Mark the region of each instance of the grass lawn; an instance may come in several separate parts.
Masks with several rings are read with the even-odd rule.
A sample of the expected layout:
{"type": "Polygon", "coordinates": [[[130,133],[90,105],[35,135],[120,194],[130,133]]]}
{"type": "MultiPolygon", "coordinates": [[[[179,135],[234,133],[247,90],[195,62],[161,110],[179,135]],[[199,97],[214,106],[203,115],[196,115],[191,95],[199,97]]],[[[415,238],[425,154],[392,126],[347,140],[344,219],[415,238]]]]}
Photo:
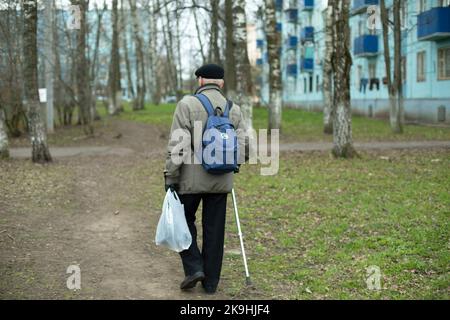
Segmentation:
{"type": "MultiPolygon", "coordinates": [[[[324,153],[299,153],[282,156],[279,173],[275,176],[260,176],[258,166],[246,166],[236,178],[237,199],[249,258],[249,267],[258,292],[265,297],[287,299],[450,299],[450,278],[449,274],[450,160],[448,151],[402,153],[391,151],[382,153],[364,153],[362,159],[346,160],[334,160],[324,153]],[[381,269],[381,291],[368,290],[366,283],[366,270],[373,265],[381,269]]],[[[242,259],[239,255],[227,254],[223,273],[229,276],[228,293],[236,296],[245,295],[242,290],[244,279],[242,259]]],[[[239,249],[239,244],[230,198],[227,237],[227,248],[239,249]]]]}
{"type": "MultiPolygon", "coordinates": [[[[420,140],[450,140],[450,127],[434,127],[414,125],[406,125],[404,134],[399,135],[392,134],[387,120],[371,119],[360,116],[354,116],[352,120],[354,141],[359,141],[420,140]]],[[[305,141],[332,141],[332,137],[322,133],[322,113],[310,112],[297,109],[283,109],[283,125],[281,139],[286,142],[305,141]]],[[[167,130],[171,123],[173,113],[175,108],[175,104],[147,105],[144,110],[132,112],[128,104],[125,107],[125,112],[120,115],[121,118],[130,120],[159,125],[167,130]]],[[[268,113],[266,108],[254,108],[254,126],[256,129],[267,128],[268,113]]]]}

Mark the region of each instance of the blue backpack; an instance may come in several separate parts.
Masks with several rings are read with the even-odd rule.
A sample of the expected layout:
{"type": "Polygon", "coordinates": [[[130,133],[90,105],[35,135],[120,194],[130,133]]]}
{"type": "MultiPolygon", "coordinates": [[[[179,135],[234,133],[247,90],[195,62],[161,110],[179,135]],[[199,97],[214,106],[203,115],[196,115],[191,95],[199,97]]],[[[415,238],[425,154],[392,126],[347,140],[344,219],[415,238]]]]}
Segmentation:
{"type": "Polygon", "coordinates": [[[223,114],[217,114],[212,104],[206,95],[200,93],[195,95],[199,100],[208,114],[208,117],[202,138],[202,150],[201,159],[203,168],[209,173],[214,174],[221,174],[238,171],[238,142],[235,129],[229,118],[229,113],[232,106],[232,102],[228,100],[223,114]],[[207,152],[203,152],[206,148],[207,152]]]}

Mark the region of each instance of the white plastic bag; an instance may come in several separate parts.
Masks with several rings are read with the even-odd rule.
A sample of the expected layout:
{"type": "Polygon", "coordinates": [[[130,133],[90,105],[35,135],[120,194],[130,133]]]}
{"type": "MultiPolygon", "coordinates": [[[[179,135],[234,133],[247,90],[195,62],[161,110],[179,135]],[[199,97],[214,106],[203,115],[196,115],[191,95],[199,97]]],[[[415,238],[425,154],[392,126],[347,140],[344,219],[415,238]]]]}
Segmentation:
{"type": "Polygon", "coordinates": [[[189,248],[192,242],[192,238],[186,220],[184,210],[184,206],[180,201],[176,192],[169,189],[166,194],[163,204],[162,211],[157,228],[155,240],[157,246],[158,245],[164,246],[177,252],[180,252],[189,248]]]}

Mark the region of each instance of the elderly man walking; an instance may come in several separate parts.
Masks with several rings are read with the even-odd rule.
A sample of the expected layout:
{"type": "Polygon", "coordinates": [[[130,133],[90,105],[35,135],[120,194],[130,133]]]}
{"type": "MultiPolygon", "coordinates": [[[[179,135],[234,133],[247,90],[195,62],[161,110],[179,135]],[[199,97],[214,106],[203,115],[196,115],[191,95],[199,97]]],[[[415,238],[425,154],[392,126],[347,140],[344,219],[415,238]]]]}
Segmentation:
{"type": "MultiPolygon", "coordinates": [[[[185,96],[178,103],[174,114],[171,128],[171,137],[168,145],[166,164],[164,172],[166,192],[169,188],[178,192],[180,200],[184,206],[187,223],[192,236],[192,244],[188,249],[180,253],[185,275],[180,287],[183,290],[194,288],[200,280],[206,293],[211,294],[215,293],[220,279],[223,256],[227,194],[231,192],[233,185],[233,172],[208,171],[202,163],[194,159],[196,155],[194,146],[198,141],[202,141],[202,137],[195,139],[194,134],[195,123],[200,123],[203,131],[206,127],[207,121],[211,114],[227,117],[236,134],[239,150],[239,160],[245,157],[245,130],[240,107],[227,100],[222,91],[224,84],[224,68],[215,64],[207,64],[195,71],[199,86],[194,95],[185,96]],[[172,135],[179,128],[191,139],[189,161],[178,162],[174,160],[172,151],[178,153],[176,146],[180,141],[172,135]],[[197,245],[196,213],[201,201],[202,203],[202,224],[203,236],[202,251],[197,245]]],[[[223,138],[228,139],[228,134],[222,134],[223,138]]]]}

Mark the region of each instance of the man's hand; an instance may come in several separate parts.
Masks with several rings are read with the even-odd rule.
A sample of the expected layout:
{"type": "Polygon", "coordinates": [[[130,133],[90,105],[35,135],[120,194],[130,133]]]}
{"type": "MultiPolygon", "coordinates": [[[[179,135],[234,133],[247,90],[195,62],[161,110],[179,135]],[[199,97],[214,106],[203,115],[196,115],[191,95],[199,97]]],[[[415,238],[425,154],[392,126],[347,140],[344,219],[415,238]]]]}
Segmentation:
{"type": "Polygon", "coordinates": [[[169,189],[173,191],[178,191],[179,189],[179,184],[174,182],[175,181],[167,181],[169,180],[164,173],[165,187],[165,188],[166,193],[169,189]]]}
{"type": "Polygon", "coordinates": [[[172,191],[178,191],[179,189],[179,185],[177,184],[165,184],[165,189],[166,193],[169,189],[172,191]]]}

